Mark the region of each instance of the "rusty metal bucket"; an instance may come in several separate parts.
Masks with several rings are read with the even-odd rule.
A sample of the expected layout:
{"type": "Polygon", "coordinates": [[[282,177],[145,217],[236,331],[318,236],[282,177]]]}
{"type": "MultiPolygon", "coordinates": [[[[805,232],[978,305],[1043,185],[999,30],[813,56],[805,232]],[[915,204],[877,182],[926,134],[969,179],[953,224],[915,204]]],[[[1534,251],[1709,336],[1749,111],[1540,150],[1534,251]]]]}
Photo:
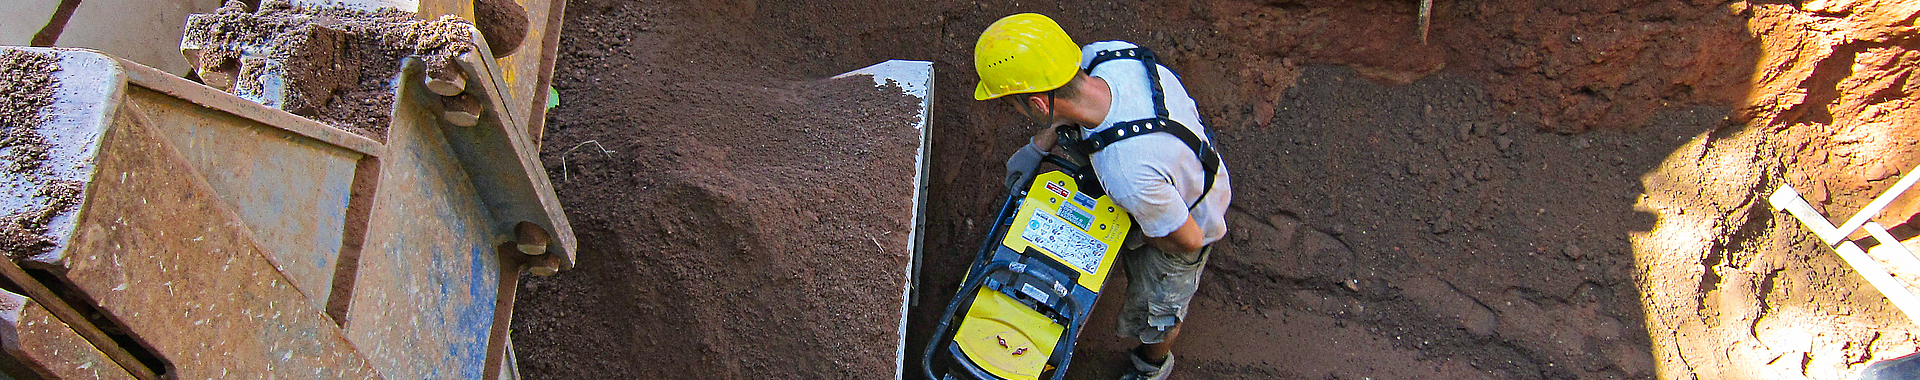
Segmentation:
{"type": "MultiPolygon", "coordinates": [[[[47,233],[54,246],[44,253],[0,262],[0,346],[0,373],[22,377],[77,378],[515,378],[506,330],[519,272],[531,266],[555,271],[573,266],[573,235],[545,173],[522,112],[511,111],[500,69],[491,59],[462,61],[473,82],[468,89],[486,107],[476,127],[445,124],[415,61],[403,67],[386,141],[380,142],[258,104],[135,63],[91,51],[0,47],[55,54],[62,67],[51,120],[39,127],[49,142],[53,178],[84,185],[79,205],[52,218],[47,233]],[[544,252],[529,256],[515,249],[515,227],[525,221],[552,237],[544,252]]],[[[36,179],[9,178],[13,197],[31,201],[36,179]]]]}

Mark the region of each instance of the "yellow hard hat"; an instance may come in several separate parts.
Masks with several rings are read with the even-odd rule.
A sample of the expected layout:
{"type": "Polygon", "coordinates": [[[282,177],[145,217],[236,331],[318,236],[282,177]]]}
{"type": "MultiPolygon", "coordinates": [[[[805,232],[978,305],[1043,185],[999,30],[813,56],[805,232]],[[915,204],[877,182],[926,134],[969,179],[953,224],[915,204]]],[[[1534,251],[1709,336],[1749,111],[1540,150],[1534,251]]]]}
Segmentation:
{"type": "Polygon", "coordinates": [[[1081,55],[1080,48],[1053,19],[1034,13],[1023,13],[1005,17],[990,25],[980,36],[975,49],[975,67],[980,79],[975,92],[975,100],[988,100],[1011,94],[1049,91],[1065,85],[1077,74],[1081,55]]]}

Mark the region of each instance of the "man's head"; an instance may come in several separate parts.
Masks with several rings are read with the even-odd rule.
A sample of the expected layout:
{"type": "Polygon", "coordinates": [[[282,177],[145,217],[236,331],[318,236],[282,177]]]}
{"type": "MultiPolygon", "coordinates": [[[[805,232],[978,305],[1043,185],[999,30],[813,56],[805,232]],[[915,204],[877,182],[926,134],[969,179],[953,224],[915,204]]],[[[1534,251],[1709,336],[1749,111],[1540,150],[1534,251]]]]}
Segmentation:
{"type": "Polygon", "coordinates": [[[1002,18],[991,25],[982,34],[976,45],[975,56],[975,68],[980,80],[975,93],[976,100],[987,100],[1005,97],[1016,103],[1016,107],[1032,119],[1051,120],[1056,99],[1074,99],[1080,96],[1078,81],[1086,80],[1078,68],[1081,56],[1079,47],[1055,21],[1041,14],[1024,13],[1002,18]]]}
{"type": "Polygon", "coordinates": [[[1049,91],[1014,94],[1001,97],[1003,101],[1011,104],[1017,110],[1043,127],[1051,125],[1063,125],[1067,121],[1059,119],[1063,111],[1055,107],[1065,107],[1067,102],[1081,100],[1083,96],[1082,86],[1089,78],[1085,73],[1077,72],[1066,84],[1049,91]]]}

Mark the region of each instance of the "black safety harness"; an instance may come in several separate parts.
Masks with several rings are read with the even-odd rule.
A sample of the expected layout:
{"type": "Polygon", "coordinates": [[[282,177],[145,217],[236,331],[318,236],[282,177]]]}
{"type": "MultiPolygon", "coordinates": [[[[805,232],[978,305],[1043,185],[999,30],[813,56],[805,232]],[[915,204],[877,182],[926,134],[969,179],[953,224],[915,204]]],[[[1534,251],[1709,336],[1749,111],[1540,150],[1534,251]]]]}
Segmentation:
{"type": "Polygon", "coordinates": [[[1082,136],[1075,145],[1076,150],[1088,156],[1117,142],[1130,138],[1161,132],[1172,134],[1182,140],[1200,160],[1205,172],[1204,187],[1201,194],[1189,208],[1197,207],[1212,189],[1221,160],[1218,153],[1210,143],[1210,139],[1201,139],[1193,130],[1170,118],[1159,76],[1158,63],[1152,50],[1142,47],[1102,51],[1093,58],[1087,68],[1089,72],[1103,63],[1118,59],[1131,59],[1140,61],[1145,66],[1155,109],[1155,117],[1118,123],[1108,129],[1082,136]]]}

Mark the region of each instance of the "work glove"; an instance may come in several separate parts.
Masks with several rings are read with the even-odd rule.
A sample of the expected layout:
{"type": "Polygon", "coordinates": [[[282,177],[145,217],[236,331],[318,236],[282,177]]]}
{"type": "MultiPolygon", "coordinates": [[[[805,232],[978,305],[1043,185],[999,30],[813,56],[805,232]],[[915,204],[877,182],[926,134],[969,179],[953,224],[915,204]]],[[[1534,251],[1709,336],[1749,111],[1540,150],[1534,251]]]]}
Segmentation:
{"type": "Polygon", "coordinates": [[[1047,153],[1041,150],[1030,142],[1014,153],[1006,162],[1007,175],[1005,179],[1005,184],[1009,190],[1015,191],[1024,189],[1035,176],[1040,163],[1047,153]]]}

